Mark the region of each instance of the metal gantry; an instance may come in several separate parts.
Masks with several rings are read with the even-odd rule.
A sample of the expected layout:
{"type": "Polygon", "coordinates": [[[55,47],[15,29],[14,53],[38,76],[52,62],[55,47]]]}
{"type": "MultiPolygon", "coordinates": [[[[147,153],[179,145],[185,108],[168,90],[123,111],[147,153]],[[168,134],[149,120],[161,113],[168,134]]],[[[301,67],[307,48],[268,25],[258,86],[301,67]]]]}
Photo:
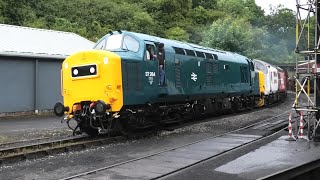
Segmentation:
{"type": "Polygon", "coordinates": [[[296,118],[300,120],[301,114],[303,118],[303,127],[301,127],[301,122],[295,121],[298,131],[296,131],[296,135],[301,134],[300,130],[307,126],[307,132],[309,141],[317,135],[316,133],[319,126],[320,111],[320,94],[319,89],[320,83],[319,79],[320,75],[320,55],[319,46],[320,42],[319,38],[320,32],[320,5],[319,7],[320,0],[304,0],[304,3],[300,0],[296,0],[296,5],[297,9],[296,16],[296,69],[295,77],[296,89],[296,97],[294,102],[292,108],[297,114],[296,118]],[[313,85],[313,91],[311,90],[313,85]]]}

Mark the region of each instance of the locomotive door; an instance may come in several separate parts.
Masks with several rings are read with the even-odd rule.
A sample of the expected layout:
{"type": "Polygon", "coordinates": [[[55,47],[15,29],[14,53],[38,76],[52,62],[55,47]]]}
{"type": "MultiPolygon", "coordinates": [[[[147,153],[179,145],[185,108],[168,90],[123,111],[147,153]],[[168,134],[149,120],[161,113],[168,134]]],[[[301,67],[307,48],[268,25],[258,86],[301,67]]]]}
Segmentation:
{"type": "Polygon", "coordinates": [[[155,43],[153,42],[146,41],[145,43],[146,45],[144,60],[144,79],[144,91],[146,96],[150,96],[150,99],[152,96],[156,96],[158,94],[159,80],[159,67],[157,57],[157,51],[155,43]]]}

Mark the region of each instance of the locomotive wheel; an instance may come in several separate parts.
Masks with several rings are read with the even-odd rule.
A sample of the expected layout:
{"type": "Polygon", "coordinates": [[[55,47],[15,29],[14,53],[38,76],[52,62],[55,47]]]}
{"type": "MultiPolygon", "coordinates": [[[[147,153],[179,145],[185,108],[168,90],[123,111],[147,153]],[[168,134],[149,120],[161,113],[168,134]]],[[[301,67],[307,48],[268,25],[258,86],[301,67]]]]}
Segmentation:
{"type": "Polygon", "coordinates": [[[98,130],[91,128],[89,124],[83,126],[81,125],[79,126],[81,131],[84,132],[90,136],[94,136],[92,137],[98,136],[99,132],[98,134],[98,130]]]}
{"type": "Polygon", "coordinates": [[[242,106],[241,102],[237,99],[235,99],[232,103],[231,113],[235,113],[240,112],[240,110],[242,106]]]}
{"type": "Polygon", "coordinates": [[[196,104],[195,103],[193,110],[193,120],[198,120],[201,116],[203,109],[200,105],[196,104]]]}
{"type": "Polygon", "coordinates": [[[98,130],[94,129],[90,127],[88,127],[84,129],[81,130],[83,131],[90,136],[94,136],[92,137],[98,136],[99,132],[98,134],[98,130]]]}
{"type": "Polygon", "coordinates": [[[118,119],[117,124],[117,128],[123,136],[127,136],[132,132],[132,128],[129,123],[130,122],[128,122],[130,118],[128,117],[129,118],[124,118],[118,119]]]}

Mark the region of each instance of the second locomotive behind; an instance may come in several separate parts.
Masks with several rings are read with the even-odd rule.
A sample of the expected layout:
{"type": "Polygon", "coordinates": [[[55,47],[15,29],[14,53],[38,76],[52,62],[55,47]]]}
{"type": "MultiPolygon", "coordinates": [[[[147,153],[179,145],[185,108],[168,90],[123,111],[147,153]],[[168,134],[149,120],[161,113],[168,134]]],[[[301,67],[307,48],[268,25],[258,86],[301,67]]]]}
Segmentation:
{"type": "MultiPolygon", "coordinates": [[[[61,71],[62,91],[64,103],[58,102],[54,108],[56,115],[65,117],[68,123],[73,118],[78,124],[74,131],[78,129],[90,135],[119,131],[125,134],[129,131],[137,128],[156,127],[161,124],[182,121],[200,116],[204,114],[214,114],[229,111],[238,111],[263,105],[268,102],[281,100],[282,96],[277,95],[279,91],[273,92],[265,86],[269,80],[265,74],[272,71],[267,67],[266,72],[260,69],[255,68],[253,61],[248,58],[235,53],[222,51],[191,44],[128,31],[115,31],[108,34],[99,40],[94,49],[76,53],[70,56],[63,62],[61,71]]],[[[279,75],[272,72],[273,76],[279,75]]]]}

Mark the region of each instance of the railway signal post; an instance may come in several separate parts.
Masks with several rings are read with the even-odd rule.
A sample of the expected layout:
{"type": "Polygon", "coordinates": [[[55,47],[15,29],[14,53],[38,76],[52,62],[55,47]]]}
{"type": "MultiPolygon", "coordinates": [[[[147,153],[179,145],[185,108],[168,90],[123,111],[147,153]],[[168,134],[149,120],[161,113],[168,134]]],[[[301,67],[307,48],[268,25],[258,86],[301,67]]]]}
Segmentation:
{"type": "Polygon", "coordinates": [[[319,128],[320,116],[320,52],[319,48],[320,44],[320,0],[309,0],[303,2],[300,0],[296,0],[297,11],[296,16],[296,47],[295,51],[297,55],[296,56],[296,72],[295,76],[296,88],[296,97],[294,102],[292,106],[293,110],[298,114],[303,113],[304,125],[302,126],[307,126],[308,139],[310,140],[317,136],[317,129],[319,128]],[[307,14],[307,17],[302,17],[301,14],[307,14]],[[313,94],[311,94],[312,85],[313,83],[313,94]],[[301,59],[306,59],[302,61],[301,59]]]}

